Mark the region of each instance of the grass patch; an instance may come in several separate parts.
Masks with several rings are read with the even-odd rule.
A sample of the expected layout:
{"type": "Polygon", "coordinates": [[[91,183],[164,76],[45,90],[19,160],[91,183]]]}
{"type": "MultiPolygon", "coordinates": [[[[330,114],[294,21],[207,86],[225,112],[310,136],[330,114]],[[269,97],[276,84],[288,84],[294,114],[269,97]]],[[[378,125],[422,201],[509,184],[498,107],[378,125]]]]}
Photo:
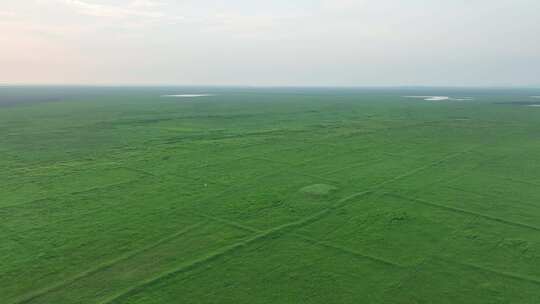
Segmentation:
{"type": "Polygon", "coordinates": [[[534,90],[447,90],[329,89],[204,89],[210,96],[189,103],[159,96],[169,94],[160,88],[17,88],[0,89],[0,304],[127,303],[147,304],[180,303],[506,303],[537,304],[540,298],[540,112],[514,103],[540,93],[534,90]],[[442,103],[400,98],[408,96],[472,96],[474,101],[442,103]]]}

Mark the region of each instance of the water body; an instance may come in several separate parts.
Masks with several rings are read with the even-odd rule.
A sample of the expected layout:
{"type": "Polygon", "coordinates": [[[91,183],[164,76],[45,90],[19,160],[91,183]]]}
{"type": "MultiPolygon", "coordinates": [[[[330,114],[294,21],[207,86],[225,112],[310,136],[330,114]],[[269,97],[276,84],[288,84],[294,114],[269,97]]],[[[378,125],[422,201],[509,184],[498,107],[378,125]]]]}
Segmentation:
{"type": "Polygon", "coordinates": [[[170,95],[161,95],[161,97],[167,97],[184,98],[192,98],[201,97],[216,96],[212,94],[172,94],[170,95]]]}
{"type": "Polygon", "coordinates": [[[422,99],[428,101],[443,101],[448,100],[457,101],[461,101],[474,100],[474,98],[470,97],[458,97],[440,96],[402,96],[406,98],[411,98],[422,99]]]}

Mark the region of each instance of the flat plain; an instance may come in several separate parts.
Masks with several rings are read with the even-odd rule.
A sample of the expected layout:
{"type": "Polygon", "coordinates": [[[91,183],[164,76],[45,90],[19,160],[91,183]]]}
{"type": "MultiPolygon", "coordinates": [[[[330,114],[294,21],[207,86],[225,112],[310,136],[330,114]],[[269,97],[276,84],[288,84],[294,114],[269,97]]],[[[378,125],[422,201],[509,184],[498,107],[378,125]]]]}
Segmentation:
{"type": "Polygon", "coordinates": [[[152,88],[0,87],[0,304],[127,303],[408,303],[540,303],[540,108],[530,106],[538,103],[539,90],[466,89],[348,89],[152,88]]]}

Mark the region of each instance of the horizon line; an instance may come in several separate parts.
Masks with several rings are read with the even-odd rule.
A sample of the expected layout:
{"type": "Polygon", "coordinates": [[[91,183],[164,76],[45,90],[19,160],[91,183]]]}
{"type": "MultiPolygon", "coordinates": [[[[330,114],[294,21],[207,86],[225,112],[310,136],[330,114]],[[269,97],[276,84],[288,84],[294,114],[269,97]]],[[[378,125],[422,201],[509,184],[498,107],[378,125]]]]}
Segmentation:
{"type": "Polygon", "coordinates": [[[0,83],[0,87],[73,87],[118,88],[149,88],[172,87],[188,87],[211,88],[310,88],[347,89],[387,89],[391,88],[410,89],[420,88],[475,89],[540,89],[540,85],[417,85],[419,84],[411,85],[260,85],[238,84],[150,84],[112,84],[95,84],[73,83],[0,83]]]}

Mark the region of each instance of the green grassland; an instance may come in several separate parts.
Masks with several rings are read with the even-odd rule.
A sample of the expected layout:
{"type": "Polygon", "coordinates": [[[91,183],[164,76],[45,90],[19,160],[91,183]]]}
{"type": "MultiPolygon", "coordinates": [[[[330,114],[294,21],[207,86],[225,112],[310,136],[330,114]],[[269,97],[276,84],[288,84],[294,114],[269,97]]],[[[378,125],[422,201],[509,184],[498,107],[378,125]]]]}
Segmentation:
{"type": "Polygon", "coordinates": [[[0,304],[126,303],[453,303],[540,303],[540,108],[527,106],[536,90],[405,90],[301,89],[181,88],[0,88],[0,300],[0,304]],[[404,95],[437,95],[474,96],[474,101],[430,101],[400,97],[404,95]],[[216,94],[197,98],[162,98],[162,94],[182,94],[187,90],[216,94]]]}

